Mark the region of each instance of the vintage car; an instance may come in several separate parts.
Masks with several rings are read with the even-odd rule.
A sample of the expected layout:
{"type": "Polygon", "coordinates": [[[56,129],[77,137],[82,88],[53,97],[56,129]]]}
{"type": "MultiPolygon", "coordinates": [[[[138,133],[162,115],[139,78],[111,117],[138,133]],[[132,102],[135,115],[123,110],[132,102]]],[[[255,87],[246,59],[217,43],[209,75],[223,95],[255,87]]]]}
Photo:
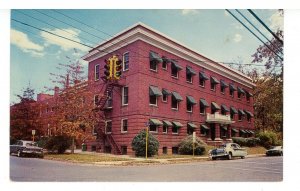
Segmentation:
{"type": "Polygon", "coordinates": [[[266,155],[269,156],[283,156],[283,147],[281,146],[273,146],[268,150],[266,151],[266,155]]]}
{"type": "Polygon", "coordinates": [[[218,158],[226,158],[230,160],[233,158],[231,157],[241,157],[243,160],[247,154],[247,153],[246,149],[240,147],[238,144],[234,143],[227,143],[225,144],[221,144],[219,148],[213,149],[209,151],[209,156],[212,160],[216,160],[218,158]]]}
{"type": "Polygon", "coordinates": [[[15,143],[16,144],[10,145],[10,154],[17,154],[18,157],[29,156],[36,156],[42,158],[43,158],[44,154],[43,152],[43,148],[38,147],[36,142],[31,141],[19,140],[15,143]]]}

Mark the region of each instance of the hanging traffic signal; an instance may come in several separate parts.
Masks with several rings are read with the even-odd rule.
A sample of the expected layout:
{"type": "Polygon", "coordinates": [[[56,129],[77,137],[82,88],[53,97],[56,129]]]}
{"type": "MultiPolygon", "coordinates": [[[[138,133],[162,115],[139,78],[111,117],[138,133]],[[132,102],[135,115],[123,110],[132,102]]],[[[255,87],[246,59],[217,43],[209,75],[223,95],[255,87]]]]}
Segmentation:
{"type": "Polygon", "coordinates": [[[104,73],[105,77],[107,80],[111,80],[112,78],[113,61],[110,57],[107,61],[105,58],[104,62],[105,60],[105,64],[104,69],[105,69],[104,73]]]}
{"type": "Polygon", "coordinates": [[[122,68],[122,64],[121,66],[122,62],[122,61],[117,58],[114,64],[114,78],[117,80],[119,80],[122,73],[122,70],[121,72],[122,68]]]}

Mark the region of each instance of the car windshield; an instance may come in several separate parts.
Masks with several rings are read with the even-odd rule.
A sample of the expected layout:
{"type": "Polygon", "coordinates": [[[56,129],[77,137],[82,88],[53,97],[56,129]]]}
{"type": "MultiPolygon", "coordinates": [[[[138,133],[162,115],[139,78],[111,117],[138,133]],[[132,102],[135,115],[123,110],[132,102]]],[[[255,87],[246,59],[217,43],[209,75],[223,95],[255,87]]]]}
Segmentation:
{"type": "Polygon", "coordinates": [[[223,144],[218,147],[220,148],[225,148],[226,146],[227,145],[223,144]]]}
{"type": "Polygon", "coordinates": [[[28,142],[30,143],[26,143],[26,146],[37,146],[37,143],[33,142],[28,142]]]}

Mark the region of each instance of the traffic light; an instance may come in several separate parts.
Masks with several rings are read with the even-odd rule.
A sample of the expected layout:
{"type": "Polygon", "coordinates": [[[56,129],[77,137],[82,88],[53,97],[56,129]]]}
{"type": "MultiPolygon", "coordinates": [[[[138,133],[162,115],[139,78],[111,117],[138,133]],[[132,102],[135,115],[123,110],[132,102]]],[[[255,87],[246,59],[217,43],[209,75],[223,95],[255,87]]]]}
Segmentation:
{"type": "Polygon", "coordinates": [[[105,68],[104,74],[107,80],[111,80],[112,78],[113,61],[111,58],[107,60],[105,58],[104,62],[105,60],[105,64],[104,68],[105,68]]]}
{"type": "Polygon", "coordinates": [[[121,69],[122,71],[122,64],[121,66],[122,62],[120,59],[119,61],[117,57],[114,64],[114,78],[117,80],[119,80],[122,72],[121,69]]]}

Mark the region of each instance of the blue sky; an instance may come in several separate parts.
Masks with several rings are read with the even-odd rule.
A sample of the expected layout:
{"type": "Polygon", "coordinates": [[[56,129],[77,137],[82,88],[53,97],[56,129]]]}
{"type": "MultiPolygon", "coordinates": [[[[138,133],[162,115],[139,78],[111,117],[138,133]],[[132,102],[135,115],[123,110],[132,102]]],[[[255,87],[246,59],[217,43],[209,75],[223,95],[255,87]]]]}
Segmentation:
{"type": "MultiPolygon", "coordinates": [[[[252,55],[261,42],[258,40],[223,9],[213,10],[173,10],[132,10],[56,10],[64,15],[58,13],[52,10],[11,10],[11,18],[72,39],[92,46],[133,25],[138,22],[142,22],[156,30],[161,32],[205,56],[216,61],[223,62],[237,62],[250,63],[252,55]],[[68,18],[71,17],[83,22],[88,25],[98,29],[98,32],[68,18]]],[[[11,55],[10,76],[11,80],[10,95],[11,102],[17,102],[15,94],[20,94],[25,87],[30,83],[37,93],[45,91],[44,86],[53,86],[50,81],[50,72],[57,73],[56,66],[60,63],[66,63],[79,58],[85,54],[88,48],[59,38],[46,33],[12,21],[11,24],[11,55]]],[[[253,10],[270,28],[274,30],[279,27],[283,27],[283,22],[282,18],[278,16],[277,10],[253,10]]],[[[270,34],[264,30],[262,26],[249,14],[247,10],[240,10],[244,14],[266,35],[271,38],[270,34]]],[[[85,69],[87,72],[87,64],[85,63],[85,69]]]]}

